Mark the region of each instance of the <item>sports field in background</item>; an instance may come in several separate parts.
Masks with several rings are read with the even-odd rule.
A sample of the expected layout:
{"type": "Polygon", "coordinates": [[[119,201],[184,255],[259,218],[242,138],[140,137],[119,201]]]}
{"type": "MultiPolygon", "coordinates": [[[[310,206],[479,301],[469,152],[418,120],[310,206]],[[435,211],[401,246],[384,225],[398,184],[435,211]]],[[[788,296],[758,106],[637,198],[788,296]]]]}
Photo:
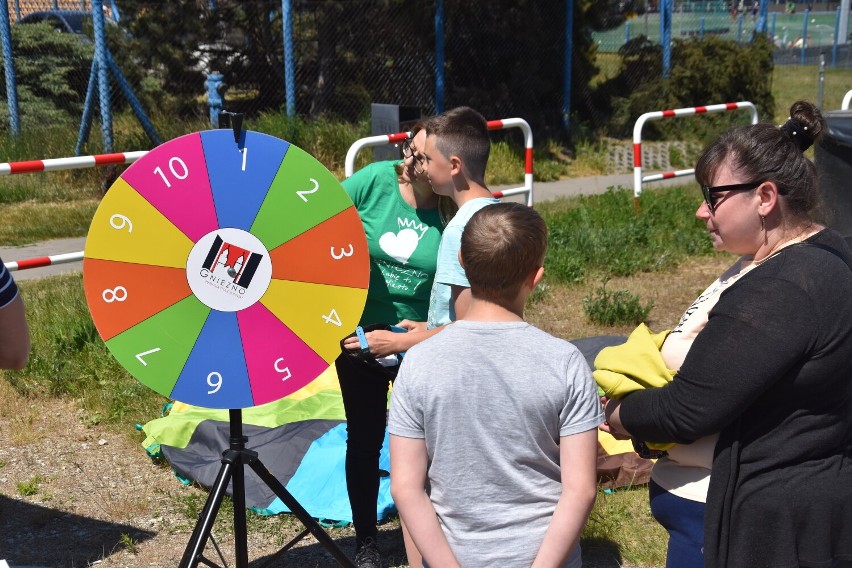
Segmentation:
{"type": "MultiPolygon", "coordinates": [[[[727,2],[685,2],[682,10],[674,11],[672,22],[672,39],[711,35],[730,40],[749,41],[758,19],[749,11],[735,17],[722,6],[727,2]],[[697,11],[700,6],[708,10],[697,11]]],[[[805,14],[804,10],[791,14],[780,12],[769,12],[767,22],[767,29],[774,39],[775,44],[781,48],[802,48],[801,38],[807,34],[807,47],[831,47],[834,42],[837,15],[836,11],[815,11],[805,14]]],[[[630,39],[644,35],[654,42],[660,42],[660,14],[656,12],[632,17],[619,26],[604,32],[594,32],[593,37],[598,46],[598,52],[615,52],[630,39]]]]}

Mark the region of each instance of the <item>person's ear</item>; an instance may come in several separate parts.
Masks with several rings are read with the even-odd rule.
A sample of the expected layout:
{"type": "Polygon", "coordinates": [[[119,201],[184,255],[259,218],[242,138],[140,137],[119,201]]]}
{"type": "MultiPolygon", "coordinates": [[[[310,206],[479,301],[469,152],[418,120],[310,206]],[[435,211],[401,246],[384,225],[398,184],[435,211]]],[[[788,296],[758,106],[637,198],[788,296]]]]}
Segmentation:
{"type": "Polygon", "coordinates": [[[462,257],[462,253],[460,249],[459,250],[457,254],[457,255],[459,263],[464,270],[464,262],[462,257]]]}
{"type": "Polygon", "coordinates": [[[541,281],[544,275],[544,266],[538,268],[533,272],[530,275],[527,280],[530,290],[534,290],[538,285],[541,281]]]}
{"type": "Polygon", "coordinates": [[[537,269],[537,270],[535,274],[534,285],[538,285],[542,279],[544,275],[544,267],[542,266],[537,269]]]}
{"type": "Polygon", "coordinates": [[[451,175],[455,176],[460,174],[462,170],[462,162],[460,156],[454,155],[449,158],[450,170],[451,175]]]}
{"type": "Polygon", "coordinates": [[[542,278],[544,278],[544,267],[539,265],[538,270],[535,271],[535,276],[533,280],[533,287],[534,289],[538,285],[542,278]]]}
{"type": "Polygon", "coordinates": [[[777,205],[779,192],[776,184],[770,181],[766,181],[756,188],[756,195],[758,199],[758,212],[761,216],[766,217],[774,210],[777,205]]]}

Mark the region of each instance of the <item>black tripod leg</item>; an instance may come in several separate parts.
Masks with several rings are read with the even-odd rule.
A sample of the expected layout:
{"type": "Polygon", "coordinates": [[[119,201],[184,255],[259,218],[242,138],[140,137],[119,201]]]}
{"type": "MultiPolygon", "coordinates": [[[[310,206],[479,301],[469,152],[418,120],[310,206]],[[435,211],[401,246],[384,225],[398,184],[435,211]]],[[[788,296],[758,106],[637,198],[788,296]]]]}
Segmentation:
{"type": "Polygon", "coordinates": [[[232,500],[234,509],[233,513],[234,521],[236,568],[248,568],[247,530],[246,515],[245,480],[245,473],[242,461],[240,461],[232,476],[233,482],[232,500]]]}
{"type": "Polygon", "coordinates": [[[252,459],[247,462],[255,472],[264,482],[273,491],[319,542],[337,561],[339,565],[345,568],[356,568],[355,564],[348,558],[319,524],[299,503],[285,487],[266,468],[258,459],[252,459]]]}
{"type": "Polygon", "coordinates": [[[232,476],[235,465],[242,471],[243,466],[238,457],[236,465],[233,459],[222,459],[222,465],[191,537],[178,568],[193,568],[197,567],[207,542],[229,482],[232,476]]]}

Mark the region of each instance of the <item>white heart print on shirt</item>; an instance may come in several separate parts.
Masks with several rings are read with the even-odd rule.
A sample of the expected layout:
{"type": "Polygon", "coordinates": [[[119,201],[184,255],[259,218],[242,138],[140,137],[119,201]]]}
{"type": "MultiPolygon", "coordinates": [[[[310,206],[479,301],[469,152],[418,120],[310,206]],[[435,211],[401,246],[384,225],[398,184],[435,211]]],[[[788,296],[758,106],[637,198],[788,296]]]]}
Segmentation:
{"type": "Polygon", "coordinates": [[[406,264],[408,260],[416,249],[419,242],[418,232],[410,228],[405,228],[397,233],[389,232],[382,235],[379,241],[380,248],[391,257],[403,264],[406,264]]]}

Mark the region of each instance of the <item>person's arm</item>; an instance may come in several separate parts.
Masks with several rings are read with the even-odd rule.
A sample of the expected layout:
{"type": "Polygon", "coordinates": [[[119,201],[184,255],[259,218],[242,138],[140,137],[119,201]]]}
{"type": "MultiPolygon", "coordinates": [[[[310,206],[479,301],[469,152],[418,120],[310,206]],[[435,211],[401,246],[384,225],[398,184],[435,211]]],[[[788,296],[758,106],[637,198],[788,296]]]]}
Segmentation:
{"type": "Polygon", "coordinates": [[[396,324],[397,327],[403,328],[409,331],[426,331],[428,323],[424,321],[416,321],[405,319],[396,324]]]}
{"type": "Polygon", "coordinates": [[[748,409],[756,399],[769,389],[794,366],[799,364],[818,331],[817,308],[807,293],[789,281],[770,277],[762,278],[748,276],[725,292],[712,311],[707,325],[697,336],[673,381],[666,386],[634,392],[622,399],[619,404],[609,401],[606,420],[613,426],[620,422],[620,430],[645,441],[689,443],[701,437],[719,432],[748,409]]]}
{"type": "Polygon", "coordinates": [[[5,267],[0,258],[0,368],[13,369],[21,369],[26,365],[30,350],[30,336],[28,326],[26,321],[24,305],[12,276],[5,267]]]}
{"type": "Polygon", "coordinates": [[[597,488],[597,432],[595,429],[560,438],[560,455],[562,490],[554,513],[532,566],[534,568],[558,567],[562,565],[579,541],[581,533],[594,504],[597,488]]]}
{"type": "Polygon", "coordinates": [[[413,541],[425,561],[431,566],[445,568],[455,568],[460,566],[451,549],[440,525],[432,503],[425,491],[428,458],[425,440],[391,435],[390,439],[391,477],[391,494],[401,517],[413,541]]]}
{"type": "MultiPolygon", "coordinates": [[[[404,333],[400,333],[384,330],[379,330],[368,332],[365,335],[370,349],[370,353],[375,357],[383,357],[392,354],[405,352],[418,343],[436,334],[442,330],[444,326],[418,331],[404,333]]],[[[351,337],[344,340],[343,346],[347,349],[355,351],[360,349],[360,345],[357,337],[351,337]]]]}

